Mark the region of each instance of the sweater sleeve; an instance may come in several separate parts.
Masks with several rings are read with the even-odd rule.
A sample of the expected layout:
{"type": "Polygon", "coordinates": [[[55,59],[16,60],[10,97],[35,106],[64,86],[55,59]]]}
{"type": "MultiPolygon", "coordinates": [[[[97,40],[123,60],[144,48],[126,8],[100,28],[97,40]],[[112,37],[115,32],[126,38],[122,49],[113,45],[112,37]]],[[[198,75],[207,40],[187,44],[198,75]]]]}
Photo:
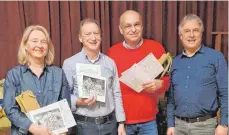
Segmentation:
{"type": "Polygon", "coordinates": [[[170,76],[166,75],[160,79],[163,81],[163,85],[162,86],[157,92],[159,94],[164,94],[165,92],[166,90],[167,92],[167,88],[168,89],[170,85],[169,77],[170,76]]]}

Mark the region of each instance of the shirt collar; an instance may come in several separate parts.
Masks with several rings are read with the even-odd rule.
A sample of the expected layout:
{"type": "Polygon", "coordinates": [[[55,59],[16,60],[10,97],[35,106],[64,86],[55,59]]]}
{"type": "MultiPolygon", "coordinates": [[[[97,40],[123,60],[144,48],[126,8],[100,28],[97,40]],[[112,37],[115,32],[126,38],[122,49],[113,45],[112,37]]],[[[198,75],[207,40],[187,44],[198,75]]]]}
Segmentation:
{"type": "Polygon", "coordinates": [[[139,48],[142,44],[143,43],[143,39],[141,39],[137,45],[138,46],[132,47],[131,46],[127,44],[125,40],[123,42],[123,46],[128,49],[135,49],[139,48]]]}
{"type": "MultiPolygon", "coordinates": [[[[91,62],[92,62],[88,57],[83,47],[81,50],[81,55],[83,55],[83,57],[91,62]]],[[[102,56],[102,53],[100,51],[96,57],[95,61],[94,62],[98,61],[102,56]]]]}
{"type": "MultiPolygon", "coordinates": [[[[23,73],[28,72],[26,71],[31,71],[31,70],[27,63],[23,65],[23,73]]],[[[42,70],[45,71],[49,72],[48,65],[45,65],[44,69],[42,70]]]]}
{"type": "MultiPolygon", "coordinates": [[[[204,53],[205,47],[204,45],[201,45],[199,49],[197,50],[193,56],[197,54],[198,53],[204,53]]],[[[188,57],[186,53],[185,48],[182,52],[181,58],[185,56],[186,57],[188,57]]]]}

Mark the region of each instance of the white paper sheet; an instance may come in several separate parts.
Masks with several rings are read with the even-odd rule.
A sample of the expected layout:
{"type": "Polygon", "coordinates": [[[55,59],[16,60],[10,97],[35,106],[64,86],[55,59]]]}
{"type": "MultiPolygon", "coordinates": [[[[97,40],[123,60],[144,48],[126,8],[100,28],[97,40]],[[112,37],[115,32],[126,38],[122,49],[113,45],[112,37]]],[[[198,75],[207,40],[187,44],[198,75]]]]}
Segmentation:
{"type": "Polygon", "coordinates": [[[76,63],[76,67],[77,79],[78,85],[79,97],[84,98],[88,98],[88,97],[84,95],[82,88],[82,76],[85,75],[97,76],[100,77],[101,75],[101,69],[100,65],[85,64],[81,63],[76,63]]]}
{"type": "Polygon", "coordinates": [[[155,57],[152,53],[150,53],[143,59],[139,62],[135,64],[125,71],[120,74],[123,75],[119,78],[121,82],[122,82],[134,90],[139,93],[140,92],[143,90],[142,85],[144,83],[148,81],[156,78],[164,69],[162,66],[155,57]]]}
{"type": "Polygon", "coordinates": [[[26,114],[29,119],[34,123],[38,124],[39,125],[43,125],[47,127],[55,134],[60,134],[68,131],[68,128],[72,127],[76,125],[76,123],[73,116],[69,106],[66,99],[62,99],[64,100],[59,101],[44,107],[37,109],[26,114]]]}

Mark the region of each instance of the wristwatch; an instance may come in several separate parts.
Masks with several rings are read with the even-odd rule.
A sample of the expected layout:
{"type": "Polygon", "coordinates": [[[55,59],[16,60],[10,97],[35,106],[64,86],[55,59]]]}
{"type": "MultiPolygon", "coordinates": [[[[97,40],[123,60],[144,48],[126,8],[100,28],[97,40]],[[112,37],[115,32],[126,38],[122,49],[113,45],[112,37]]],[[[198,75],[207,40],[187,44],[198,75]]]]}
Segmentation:
{"type": "Polygon", "coordinates": [[[120,124],[125,124],[125,121],[119,121],[121,122],[117,122],[120,124]]]}

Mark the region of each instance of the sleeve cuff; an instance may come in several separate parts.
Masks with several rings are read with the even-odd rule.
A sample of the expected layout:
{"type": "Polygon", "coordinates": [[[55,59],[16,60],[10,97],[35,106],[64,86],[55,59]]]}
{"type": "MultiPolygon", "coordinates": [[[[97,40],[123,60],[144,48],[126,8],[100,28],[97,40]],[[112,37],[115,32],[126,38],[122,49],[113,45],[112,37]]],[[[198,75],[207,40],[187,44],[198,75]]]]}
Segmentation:
{"type": "Polygon", "coordinates": [[[32,123],[30,120],[24,122],[24,127],[20,127],[19,130],[20,133],[24,134],[28,134],[28,130],[32,123]]]}
{"type": "Polygon", "coordinates": [[[228,117],[224,116],[221,116],[220,121],[220,125],[228,126],[228,117]]]}
{"type": "Polygon", "coordinates": [[[72,111],[76,111],[77,107],[76,109],[76,105],[77,97],[76,96],[71,94],[71,109],[72,111]]]}
{"type": "Polygon", "coordinates": [[[170,120],[168,120],[168,127],[175,127],[175,122],[170,120]]]}

